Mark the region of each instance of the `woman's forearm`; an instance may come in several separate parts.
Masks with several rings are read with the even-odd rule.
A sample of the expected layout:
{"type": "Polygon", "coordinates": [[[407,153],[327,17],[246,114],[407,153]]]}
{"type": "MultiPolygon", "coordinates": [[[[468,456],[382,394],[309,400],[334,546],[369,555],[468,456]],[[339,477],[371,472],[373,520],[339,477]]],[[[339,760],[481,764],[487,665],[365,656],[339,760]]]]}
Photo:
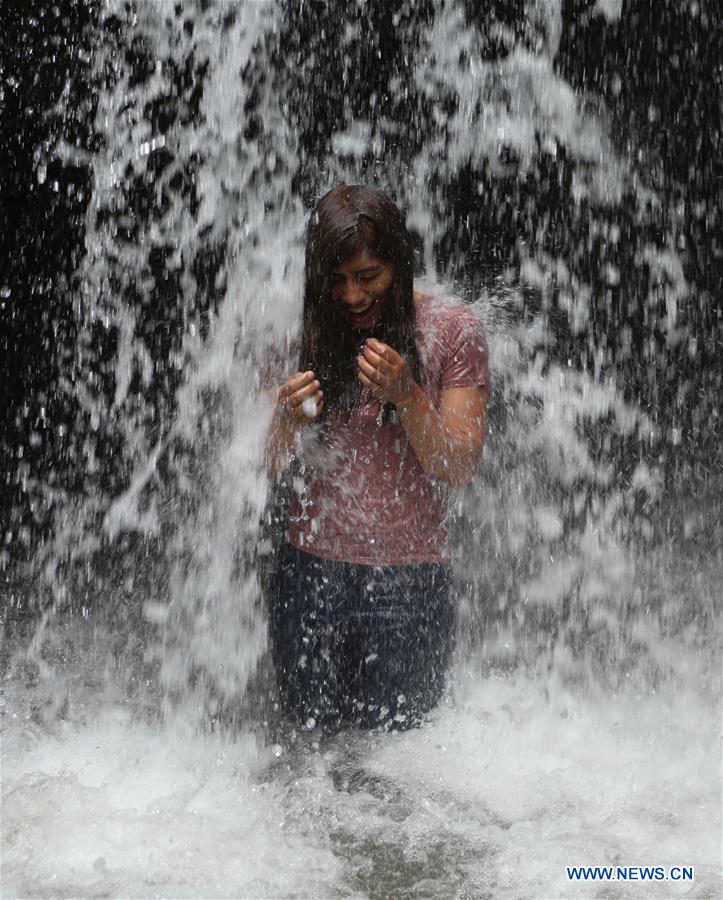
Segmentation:
{"type": "Polygon", "coordinates": [[[473,412],[461,409],[457,415],[454,410],[446,415],[436,409],[422,388],[415,384],[409,396],[396,404],[397,413],[417,457],[426,473],[452,486],[461,487],[472,479],[479,463],[483,447],[483,430],[484,404],[473,412]]]}
{"type": "Polygon", "coordinates": [[[299,431],[309,424],[323,409],[323,393],[313,371],[295,373],[280,388],[267,436],[266,445],[266,469],[268,477],[272,480],[280,478],[291,462],[296,436],[299,431]]]}
{"type": "Polygon", "coordinates": [[[272,481],[278,480],[288,467],[291,460],[293,450],[295,431],[283,414],[276,410],[273,415],[267,436],[265,460],[267,476],[272,481]]]}

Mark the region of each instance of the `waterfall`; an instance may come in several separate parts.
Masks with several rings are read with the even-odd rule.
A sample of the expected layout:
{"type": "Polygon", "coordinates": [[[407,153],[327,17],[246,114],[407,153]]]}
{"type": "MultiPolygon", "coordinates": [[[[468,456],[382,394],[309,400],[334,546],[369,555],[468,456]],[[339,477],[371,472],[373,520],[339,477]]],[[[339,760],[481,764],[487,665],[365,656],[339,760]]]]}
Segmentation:
{"type": "Polygon", "coordinates": [[[394,191],[418,240],[425,284],[432,290],[459,294],[477,309],[489,333],[496,384],[487,455],[478,481],[455,506],[460,606],[466,636],[459,653],[468,666],[531,664],[573,680],[614,682],[635,663],[645,679],[661,666],[655,631],[633,588],[634,557],[626,537],[646,526],[644,512],[661,484],[654,453],[659,427],[623,385],[635,329],[623,321],[621,278],[645,264],[648,296],[635,295],[650,321],[642,352],[654,357],[658,332],[675,344],[689,291],[678,254],[675,226],[651,240],[648,219],[664,200],[614,147],[606,116],[555,72],[562,14],[555,4],[531,5],[520,31],[498,20],[482,31],[460,4],[434,4],[417,18],[370,9],[344,24],[329,12],[316,24],[302,5],[292,5],[288,22],[269,4],[205,5],[191,9],[142,4],[104,6],[98,34],[110,33],[93,60],[95,152],[83,156],[61,137],[44,152],[90,168],[93,190],[86,212],[85,245],[75,303],[78,339],[59,386],[75,409],[72,445],[82,484],[55,503],[54,538],[47,547],[43,570],[54,595],[32,644],[37,658],[59,609],[86,607],[76,571],[90,563],[107,568],[108,593],[91,603],[114,605],[118,587],[148,635],[144,663],[157,666],[160,690],[202,711],[239,703],[265,649],[263,596],[257,571],[267,544],[259,530],[270,497],[261,464],[271,382],[294,369],[288,350],[298,333],[303,227],[310,199],[338,181],[368,180],[394,191]],[[375,56],[380,64],[370,83],[354,77],[375,56]],[[324,99],[327,109],[313,109],[308,95],[324,99]],[[324,56],[330,40],[340,53],[324,56]]]}

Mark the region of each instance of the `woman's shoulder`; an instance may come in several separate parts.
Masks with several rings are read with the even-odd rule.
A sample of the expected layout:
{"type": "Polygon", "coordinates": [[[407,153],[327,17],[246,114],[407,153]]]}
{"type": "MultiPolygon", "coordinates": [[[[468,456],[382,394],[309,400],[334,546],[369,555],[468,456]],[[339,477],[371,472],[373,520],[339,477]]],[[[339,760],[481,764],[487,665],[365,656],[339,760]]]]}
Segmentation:
{"type": "Polygon", "coordinates": [[[417,323],[421,355],[428,383],[433,384],[438,379],[442,390],[461,387],[484,387],[489,390],[490,380],[487,344],[481,322],[471,305],[446,297],[423,295],[419,298],[417,323]]]}
{"type": "Polygon", "coordinates": [[[441,338],[445,335],[458,334],[472,330],[477,332],[481,332],[481,324],[477,316],[470,306],[457,299],[444,295],[438,295],[421,292],[415,292],[415,305],[418,327],[423,337],[428,336],[441,338]]]}

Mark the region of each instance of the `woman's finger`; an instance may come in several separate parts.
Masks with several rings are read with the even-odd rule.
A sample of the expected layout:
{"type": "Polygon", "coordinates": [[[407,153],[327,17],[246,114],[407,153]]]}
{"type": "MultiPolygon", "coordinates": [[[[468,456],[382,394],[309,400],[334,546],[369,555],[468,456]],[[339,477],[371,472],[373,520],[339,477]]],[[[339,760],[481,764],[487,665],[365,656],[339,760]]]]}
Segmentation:
{"type": "Polygon", "coordinates": [[[314,381],[296,391],[288,398],[287,403],[291,408],[296,408],[306,400],[318,393],[321,394],[319,381],[314,381]]]}
{"type": "Polygon", "coordinates": [[[403,358],[390,346],[373,338],[371,338],[366,341],[366,346],[391,365],[398,365],[403,362],[403,358]]]}
{"type": "Polygon", "coordinates": [[[388,378],[387,374],[374,365],[364,356],[360,356],[358,359],[358,365],[360,370],[372,381],[381,386],[385,386],[388,382],[388,378]]]}
{"type": "Polygon", "coordinates": [[[384,357],[367,346],[364,351],[363,356],[371,365],[380,371],[388,374],[392,373],[394,366],[384,357]]]}
{"type": "Polygon", "coordinates": [[[297,373],[286,381],[281,387],[279,393],[279,399],[283,400],[289,397],[298,390],[314,380],[314,375],[313,370],[301,373],[297,373]]]}

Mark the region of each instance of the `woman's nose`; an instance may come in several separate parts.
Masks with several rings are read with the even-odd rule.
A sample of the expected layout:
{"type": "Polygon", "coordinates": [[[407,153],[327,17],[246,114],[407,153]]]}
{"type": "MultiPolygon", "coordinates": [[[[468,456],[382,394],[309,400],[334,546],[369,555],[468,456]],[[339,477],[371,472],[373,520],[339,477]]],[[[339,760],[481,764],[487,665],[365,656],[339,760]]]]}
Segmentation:
{"type": "Polygon", "coordinates": [[[352,279],[340,286],[339,296],[343,303],[350,306],[354,306],[359,304],[365,302],[366,296],[360,284],[352,279]]]}

